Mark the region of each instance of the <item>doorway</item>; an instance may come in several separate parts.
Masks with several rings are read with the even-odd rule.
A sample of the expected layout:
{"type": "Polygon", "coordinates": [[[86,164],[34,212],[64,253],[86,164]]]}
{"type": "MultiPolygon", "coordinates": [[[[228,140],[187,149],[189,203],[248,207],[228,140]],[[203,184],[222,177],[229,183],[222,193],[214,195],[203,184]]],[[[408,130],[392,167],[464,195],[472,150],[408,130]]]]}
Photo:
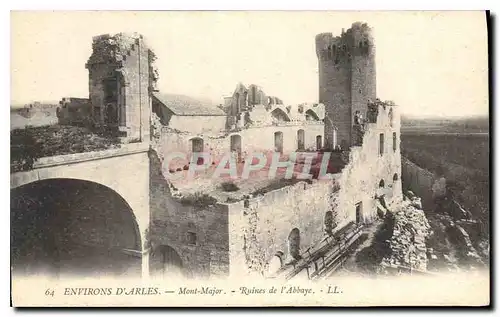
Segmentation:
{"type": "Polygon", "coordinates": [[[322,137],[321,135],[317,135],[316,138],[316,149],[319,150],[322,148],[322,137]]]}

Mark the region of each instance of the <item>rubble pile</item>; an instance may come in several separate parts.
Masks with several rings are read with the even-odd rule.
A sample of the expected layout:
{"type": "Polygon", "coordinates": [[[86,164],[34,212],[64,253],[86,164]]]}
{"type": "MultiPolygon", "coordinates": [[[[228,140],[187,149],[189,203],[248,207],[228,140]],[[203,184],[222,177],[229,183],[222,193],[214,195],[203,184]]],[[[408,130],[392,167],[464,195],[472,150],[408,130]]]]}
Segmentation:
{"type": "Polygon", "coordinates": [[[392,267],[402,267],[426,271],[427,269],[427,257],[426,238],[431,233],[430,226],[424,212],[421,208],[420,198],[410,194],[411,198],[408,198],[403,201],[399,210],[393,212],[394,220],[393,234],[389,242],[391,251],[391,255],[382,259],[382,265],[392,267]]]}

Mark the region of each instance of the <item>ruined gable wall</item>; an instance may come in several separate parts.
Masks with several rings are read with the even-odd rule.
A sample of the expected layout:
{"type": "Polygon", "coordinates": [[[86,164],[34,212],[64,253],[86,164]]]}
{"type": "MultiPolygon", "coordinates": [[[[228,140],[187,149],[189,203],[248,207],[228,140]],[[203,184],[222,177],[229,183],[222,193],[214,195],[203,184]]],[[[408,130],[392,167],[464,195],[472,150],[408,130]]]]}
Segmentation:
{"type": "Polygon", "coordinates": [[[193,134],[212,133],[219,133],[225,129],[226,120],[226,116],[181,116],[173,115],[169,123],[169,127],[182,131],[188,131],[193,134]]]}

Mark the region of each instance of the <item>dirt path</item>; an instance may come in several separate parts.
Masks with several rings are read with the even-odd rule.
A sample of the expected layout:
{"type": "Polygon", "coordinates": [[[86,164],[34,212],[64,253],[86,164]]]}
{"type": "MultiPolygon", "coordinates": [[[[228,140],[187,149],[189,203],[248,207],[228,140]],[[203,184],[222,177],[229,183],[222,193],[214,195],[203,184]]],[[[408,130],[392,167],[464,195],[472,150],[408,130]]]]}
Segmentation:
{"type": "Polygon", "coordinates": [[[373,223],[366,226],[363,230],[363,234],[358,240],[357,245],[352,250],[346,261],[335,275],[345,275],[354,273],[359,274],[369,274],[374,273],[372,269],[379,265],[381,259],[381,255],[376,253],[378,241],[377,240],[377,234],[382,231],[384,224],[383,220],[378,220],[373,223]]]}

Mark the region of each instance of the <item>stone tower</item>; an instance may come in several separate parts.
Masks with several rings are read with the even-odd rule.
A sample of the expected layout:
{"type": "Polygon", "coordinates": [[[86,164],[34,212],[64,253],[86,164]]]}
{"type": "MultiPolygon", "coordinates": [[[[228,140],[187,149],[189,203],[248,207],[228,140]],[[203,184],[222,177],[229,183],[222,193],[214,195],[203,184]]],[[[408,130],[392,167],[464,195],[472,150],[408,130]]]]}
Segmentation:
{"type": "Polygon", "coordinates": [[[332,149],[339,145],[345,148],[354,144],[352,128],[354,121],[354,115],[358,110],[366,119],[367,105],[368,101],[376,99],[375,46],[371,28],[365,23],[355,22],[348,31],[343,30],[340,36],[333,37],[332,33],[321,33],[316,36],[316,51],[319,63],[319,102],[325,103],[325,149],[332,149]]]}
{"type": "Polygon", "coordinates": [[[142,35],[120,33],[113,36],[107,35],[93,37],[92,53],[85,67],[89,70],[89,96],[91,104],[91,114],[93,123],[97,126],[116,132],[126,142],[149,142],[150,128],[151,100],[150,95],[156,81],[156,73],[152,66],[154,55],[144,42],[142,35]]]}

